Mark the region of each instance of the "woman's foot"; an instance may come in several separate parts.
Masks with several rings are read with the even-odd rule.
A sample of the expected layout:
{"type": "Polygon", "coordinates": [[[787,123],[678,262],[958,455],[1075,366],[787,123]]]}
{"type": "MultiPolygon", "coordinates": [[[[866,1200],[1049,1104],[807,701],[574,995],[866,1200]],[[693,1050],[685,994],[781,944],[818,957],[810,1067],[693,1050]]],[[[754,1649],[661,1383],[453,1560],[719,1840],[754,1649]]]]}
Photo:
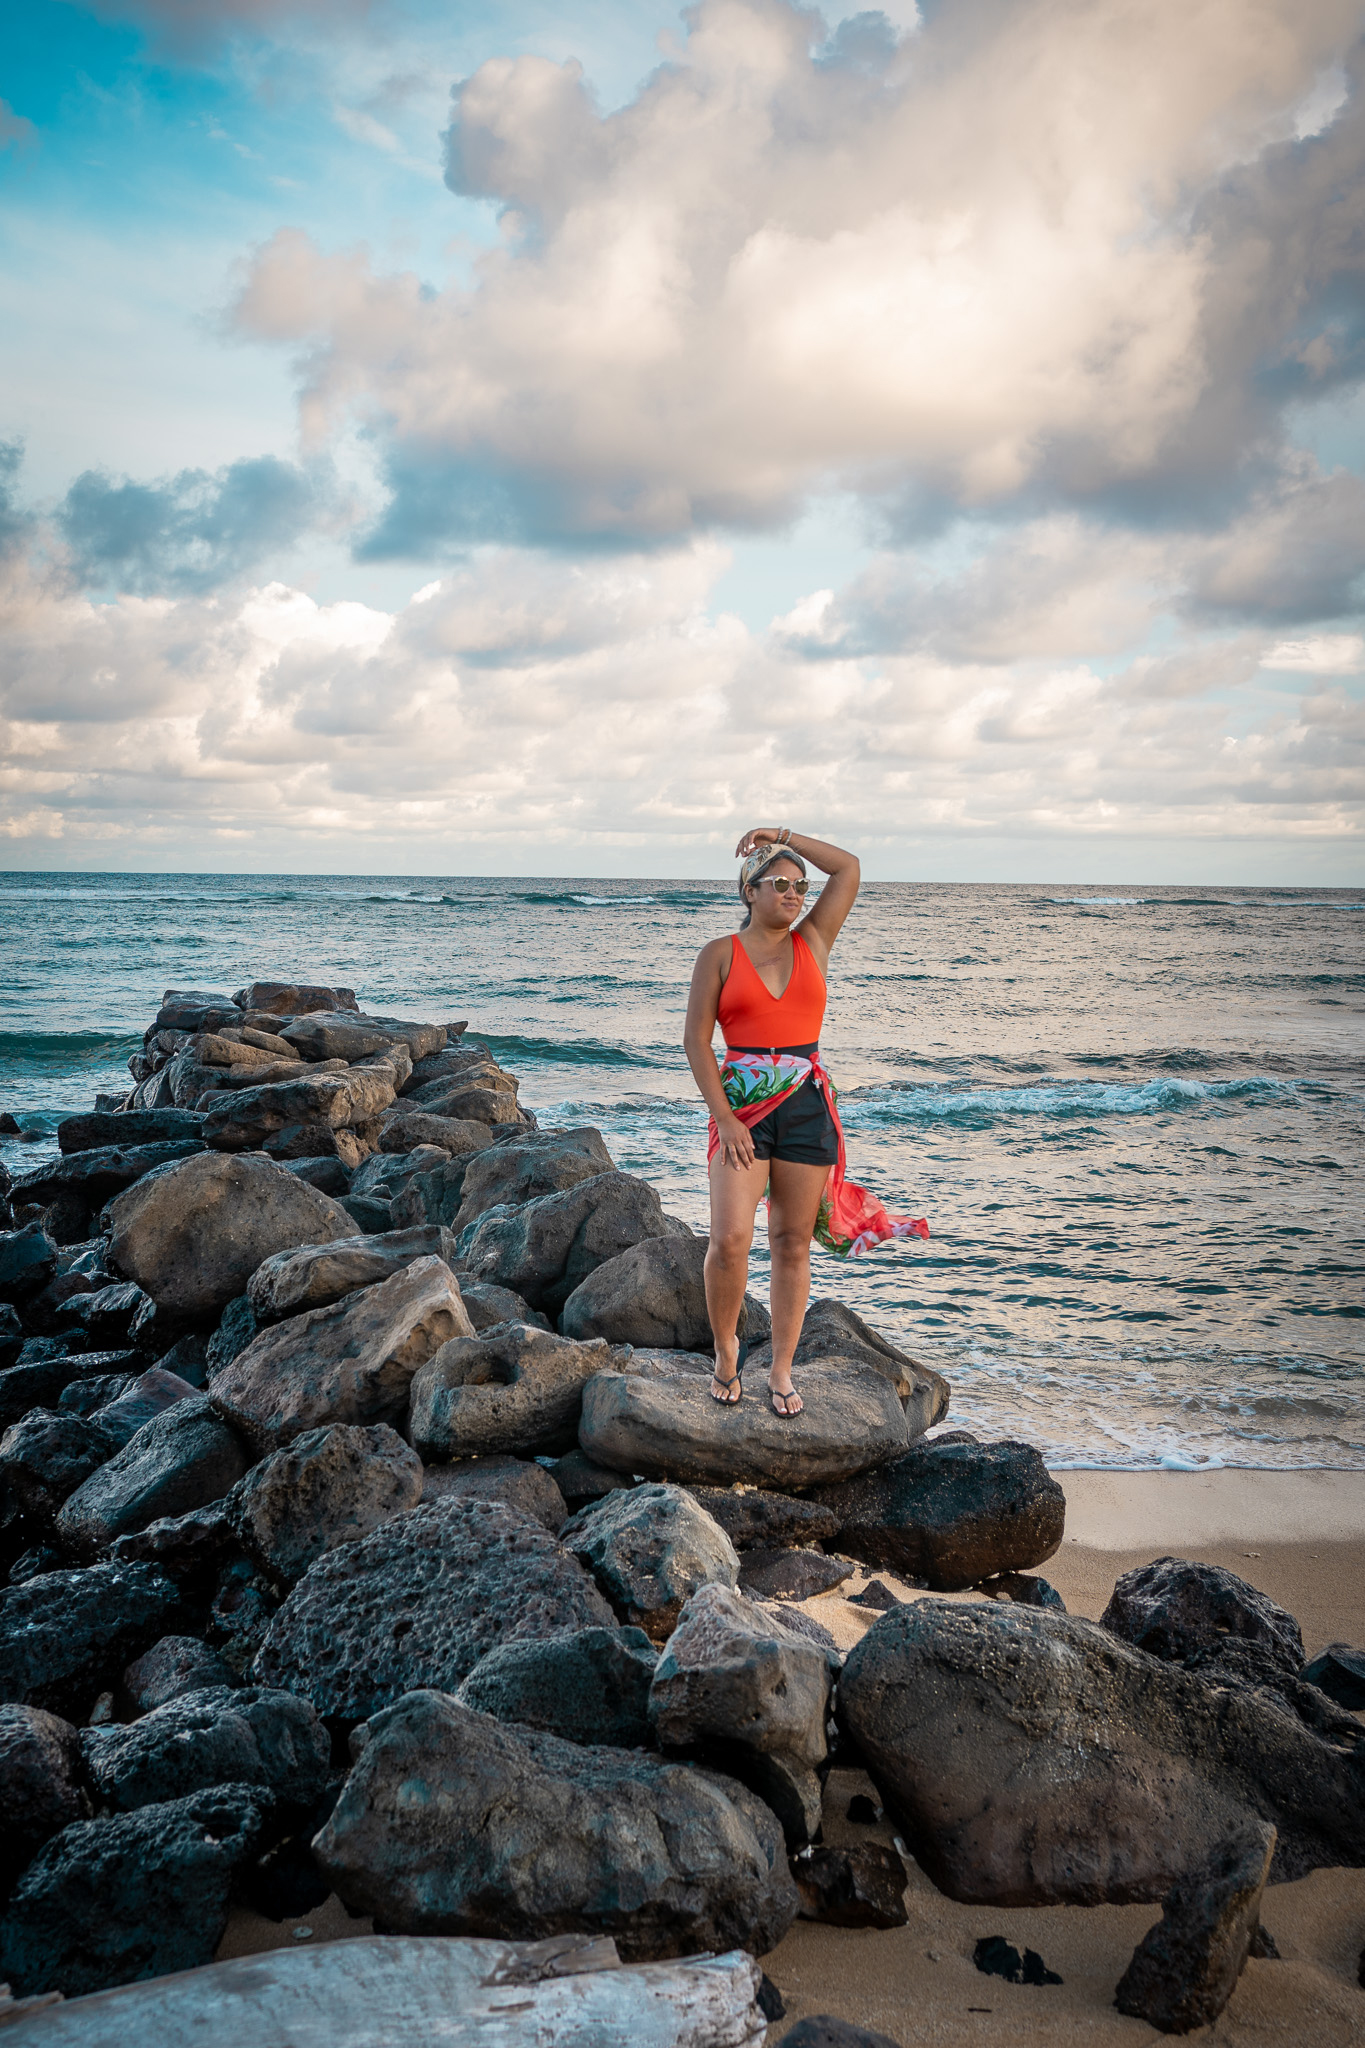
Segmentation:
{"type": "Polygon", "coordinates": [[[768,1387],[774,1412],[781,1418],[791,1418],[803,1412],[804,1404],[801,1397],[790,1383],[786,1389],[775,1387],[769,1380],[768,1387]]]}
{"type": "Polygon", "coordinates": [[[710,1388],[711,1398],[721,1405],[737,1405],[742,1397],[742,1372],[744,1360],[748,1346],[738,1346],[732,1370],[727,1369],[727,1363],[718,1353],[716,1370],[713,1375],[710,1388]]]}

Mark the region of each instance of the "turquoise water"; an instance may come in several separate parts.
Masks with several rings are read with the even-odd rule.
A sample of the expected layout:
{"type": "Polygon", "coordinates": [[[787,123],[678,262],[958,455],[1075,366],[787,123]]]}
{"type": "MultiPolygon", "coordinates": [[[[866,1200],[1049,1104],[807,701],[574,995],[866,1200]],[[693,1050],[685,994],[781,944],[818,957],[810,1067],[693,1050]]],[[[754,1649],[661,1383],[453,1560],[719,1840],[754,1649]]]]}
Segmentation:
{"type": "MultiPolygon", "coordinates": [[[[927,1247],[891,1246],[852,1266],[816,1253],[816,1291],[836,1293],[953,1380],[955,1421],[1036,1442],[1055,1463],[1365,1467],[1365,1082],[1365,892],[933,885],[868,885],[836,952],[824,1050],[841,1089],[852,1175],[933,1227],[927,1247]]],[[[264,876],[13,875],[0,877],[0,1104],[40,1130],[126,1080],[125,1063],[166,987],[232,988],[273,974],[351,983],[375,1009],[468,1019],[516,1074],[543,1122],[595,1122],[622,1166],[650,1177],[674,1211],[705,1223],[704,1118],[679,1048],[687,981],[698,946],[736,921],[729,883],[264,876]]],[[[45,1145],[9,1141],[6,1162],[35,1164],[45,1145]]]]}

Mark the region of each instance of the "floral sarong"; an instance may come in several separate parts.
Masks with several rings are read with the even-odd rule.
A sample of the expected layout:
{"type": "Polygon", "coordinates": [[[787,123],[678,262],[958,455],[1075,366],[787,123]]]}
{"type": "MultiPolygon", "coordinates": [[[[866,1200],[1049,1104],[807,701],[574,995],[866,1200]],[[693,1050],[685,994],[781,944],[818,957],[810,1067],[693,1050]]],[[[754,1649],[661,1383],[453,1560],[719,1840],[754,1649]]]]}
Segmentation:
{"type": "MultiPolygon", "coordinates": [[[[927,1220],[892,1216],[882,1203],[865,1189],[847,1180],[844,1133],[837,1106],[837,1091],[819,1059],[786,1052],[769,1053],[737,1053],[729,1055],[721,1067],[721,1078],[730,1107],[745,1125],[752,1128],[812,1077],[824,1096],[837,1132],[838,1159],[830,1170],[817,1215],[813,1239],[839,1258],[859,1257],[886,1240],[913,1236],[929,1239],[927,1220]]],[[[708,1168],[720,1146],[716,1119],[710,1118],[708,1136],[708,1168]]]]}

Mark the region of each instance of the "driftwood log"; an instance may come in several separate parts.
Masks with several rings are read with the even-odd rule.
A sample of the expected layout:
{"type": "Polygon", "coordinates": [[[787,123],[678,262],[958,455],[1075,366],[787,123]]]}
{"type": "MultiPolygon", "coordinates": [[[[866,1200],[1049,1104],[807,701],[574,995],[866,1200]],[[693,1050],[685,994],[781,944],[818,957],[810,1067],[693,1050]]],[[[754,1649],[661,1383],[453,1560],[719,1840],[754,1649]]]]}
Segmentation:
{"type": "Polygon", "coordinates": [[[400,2042],[431,2048],[548,2048],[571,2039],[575,2048],[760,2048],[767,2024],[755,2001],[761,1975],[751,1956],[738,1952],[622,1967],[612,1940],[572,1935],[534,1943],[434,1937],[363,1937],[306,1949],[278,1949],[54,2004],[0,2019],[3,2048],[126,2048],[139,2041],[165,2048],[389,2048],[400,2042]]]}

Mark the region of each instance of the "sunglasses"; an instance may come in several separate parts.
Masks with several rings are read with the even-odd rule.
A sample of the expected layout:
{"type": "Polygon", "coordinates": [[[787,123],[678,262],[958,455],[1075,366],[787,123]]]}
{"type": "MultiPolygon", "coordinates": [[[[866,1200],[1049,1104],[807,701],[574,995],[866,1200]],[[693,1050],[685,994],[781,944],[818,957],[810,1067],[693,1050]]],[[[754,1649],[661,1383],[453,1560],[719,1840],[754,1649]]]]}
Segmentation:
{"type": "Polygon", "coordinates": [[[789,891],[794,891],[798,897],[805,897],[809,887],[808,879],[793,880],[787,877],[766,877],[778,895],[784,895],[789,891]]]}

